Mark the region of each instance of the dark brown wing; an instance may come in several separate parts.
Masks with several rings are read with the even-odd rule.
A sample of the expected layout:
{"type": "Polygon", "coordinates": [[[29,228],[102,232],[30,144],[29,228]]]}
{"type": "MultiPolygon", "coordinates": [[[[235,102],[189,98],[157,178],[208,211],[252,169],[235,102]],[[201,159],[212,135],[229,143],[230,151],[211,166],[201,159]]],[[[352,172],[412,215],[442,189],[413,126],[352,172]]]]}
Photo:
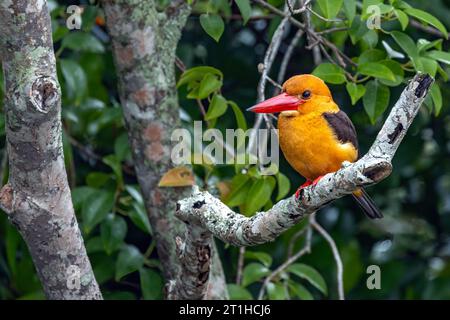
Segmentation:
{"type": "Polygon", "coordinates": [[[344,111],[340,111],[336,113],[324,113],[323,116],[327,121],[329,125],[333,130],[338,139],[342,143],[351,142],[358,151],[358,144],[356,132],[355,128],[353,124],[344,111]]]}

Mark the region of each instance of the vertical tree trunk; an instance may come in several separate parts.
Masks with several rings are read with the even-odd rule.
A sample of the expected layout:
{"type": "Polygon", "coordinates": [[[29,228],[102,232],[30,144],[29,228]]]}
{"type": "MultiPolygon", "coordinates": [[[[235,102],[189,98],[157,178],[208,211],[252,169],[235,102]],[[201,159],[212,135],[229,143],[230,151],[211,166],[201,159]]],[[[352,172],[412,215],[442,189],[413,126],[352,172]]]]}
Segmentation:
{"type": "MultiPolygon", "coordinates": [[[[172,168],[170,138],[173,129],[180,126],[179,111],[174,67],[176,47],[190,11],[186,1],[172,1],[164,11],[157,11],[155,1],[150,0],[138,1],[104,0],[107,27],[112,38],[113,51],[119,79],[119,91],[138,179],[145,201],[150,220],[157,242],[157,250],[163,266],[164,274],[167,280],[175,279],[180,269],[175,242],[176,236],[184,235],[185,227],[174,215],[177,200],[188,195],[190,191],[185,188],[159,188],[158,183],[163,174],[172,168]]],[[[227,297],[223,272],[218,256],[214,254],[211,276],[212,278],[209,297],[218,299],[227,297]]]]}
{"type": "Polygon", "coordinates": [[[102,299],[101,295],[88,258],[74,212],[64,164],[61,133],[60,106],[60,89],[57,78],[51,33],[51,23],[46,1],[39,0],[12,0],[0,2],[0,51],[5,81],[5,96],[6,132],[10,174],[8,184],[4,186],[0,192],[0,205],[20,232],[28,246],[47,298],[52,299],[102,299]]]}

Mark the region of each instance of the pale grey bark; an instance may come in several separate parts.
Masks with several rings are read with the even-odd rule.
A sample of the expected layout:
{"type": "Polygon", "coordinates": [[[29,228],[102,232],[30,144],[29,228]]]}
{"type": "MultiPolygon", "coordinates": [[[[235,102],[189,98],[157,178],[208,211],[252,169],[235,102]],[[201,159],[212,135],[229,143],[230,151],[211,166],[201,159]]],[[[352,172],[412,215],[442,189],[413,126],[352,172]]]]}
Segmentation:
{"type": "Polygon", "coordinates": [[[181,268],[176,280],[169,281],[167,298],[171,300],[181,300],[185,299],[194,300],[199,300],[204,299],[208,289],[208,282],[210,270],[212,249],[211,245],[213,240],[212,236],[210,232],[198,227],[187,228],[186,236],[184,241],[177,237],[177,244],[178,254],[181,264],[181,268]]]}
{"type": "Polygon", "coordinates": [[[176,215],[191,228],[202,228],[223,241],[238,246],[249,246],[261,244],[275,240],[279,235],[309,215],[334,200],[351,193],[359,187],[372,185],[387,177],[391,173],[392,167],[391,163],[396,151],[418,111],[429,90],[433,80],[429,75],[418,74],[410,82],[391,111],[368,153],[355,163],[345,163],[341,169],[334,173],[327,174],[315,185],[303,189],[298,198],[294,195],[277,203],[269,210],[265,212],[260,212],[251,217],[246,217],[235,212],[209,193],[200,191],[198,187],[194,187],[191,196],[178,202],[176,215]]]}
{"type": "MultiPolygon", "coordinates": [[[[105,10],[107,26],[112,40],[113,52],[119,80],[119,92],[122,105],[136,172],[157,244],[157,251],[163,267],[164,276],[169,281],[177,278],[181,267],[178,259],[175,238],[184,235],[185,227],[174,215],[177,200],[187,196],[190,191],[186,188],[159,188],[158,184],[162,176],[173,167],[170,155],[172,144],[170,137],[174,128],[180,127],[179,110],[177,95],[175,73],[175,53],[181,33],[191,9],[186,1],[173,1],[163,10],[157,10],[156,0],[140,0],[104,0],[103,5],[105,10]]],[[[212,255],[211,278],[207,298],[224,299],[228,297],[222,268],[212,243],[212,255]]]]}
{"type": "Polygon", "coordinates": [[[60,104],[60,89],[57,78],[51,31],[51,23],[46,1],[28,0],[12,0],[0,2],[0,53],[5,81],[5,103],[7,147],[9,160],[9,182],[0,190],[0,206],[7,214],[12,223],[16,226],[27,244],[47,298],[52,299],[102,299],[101,295],[88,258],[74,212],[64,164],[61,133],[60,104]]]}

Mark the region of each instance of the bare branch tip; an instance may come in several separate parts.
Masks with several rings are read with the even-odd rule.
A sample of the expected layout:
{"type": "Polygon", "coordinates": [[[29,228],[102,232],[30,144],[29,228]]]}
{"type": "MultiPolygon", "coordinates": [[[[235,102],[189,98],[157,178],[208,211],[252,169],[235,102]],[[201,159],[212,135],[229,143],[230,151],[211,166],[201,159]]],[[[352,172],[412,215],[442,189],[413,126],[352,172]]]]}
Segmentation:
{"type": "Polygon", "coordinates": [[[413,78],[412,83],[413,87],[417,82],[417,86],[415,89],[415,94],[417,98],[422,98],[426,96],[431,86],[434,82],[434,78],[428,74],[424,73],[419,73],[413,78]]]}

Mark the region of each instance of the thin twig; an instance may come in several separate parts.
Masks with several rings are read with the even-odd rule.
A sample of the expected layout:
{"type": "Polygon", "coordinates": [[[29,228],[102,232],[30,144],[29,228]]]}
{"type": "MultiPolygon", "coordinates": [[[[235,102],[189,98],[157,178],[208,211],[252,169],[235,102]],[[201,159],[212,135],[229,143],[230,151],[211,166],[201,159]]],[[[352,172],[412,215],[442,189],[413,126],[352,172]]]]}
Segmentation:
{"type": "Polygon", "coordinates": [[[343,265],[342,260],[335,242],[333,239],[325,229],[317,223],[318,222],[314,219],[310,219],[310,223],[313,228],[318,231],[319,235],[320,233],[328,243],[332,251],[334,259],[336,263],[337,267],[337,279],[338,295],[340,301],[345,299],[344,293],[343,272],[343,265]]]}
{"type": "MultiPolygon", "coordinates": [[[[314,64],[319,65],[322,61],[322,59],[319,48],[316,45],[320,42],[320,38],[316,36],[315,38],[314,36],[314,32],[312,27],[311,16],[310,11],[307,10],[304,14],[304,21],[306,25],[306,28],[308,44],[307,49],[312,50],[314,64]]],[[[305,6],[310,7],[310,5],[306,4],[306,2],[305,1],[305,6]]]]}
{"type": "Polygon", "coordinates": [[[411,19],[410,22],[411,26],[412,26],[415,28],[425,32],[431,35],[439,37],[443,37],[444,39],[448,40],[448,36],[447,39],[444,34],[443,34],[438,30],[430,26],[424,25],[418,21],[413,19],[411,19]]]}
{"type": "MultiPolygon", "coordinates": [[[[301,257],[306,254],[311,252],[312,229],[309,224],[306,228],[306,234],[305,243],[301,250],[300,250],[294,255],[290,257],[281,265],[270,274],[266,277],[260,289],[258,296],[258,300],[263,300],[265,290],[267,286],[273,279],[301,257]]],[[[309,218],[310,222],[314,217],[313,213],[309,218]]]]}
{"type": "Polygon", "coordinates": [[[306,9],[307,10],[313,14],[320,19],[326,22],[342,22],[342,20],[340,19],[332,19],[326,18],[322,16],[313,10],[308,6],[306,9]]]}
{"type": "Polygon", "coordinates": [[[244,264],[245,257],[246,247],[240,247],[239,249],[239,253],[237,269],[236,278],[236,284],[239,285],[241,284],[242,280],[242,276],[243,272],[244,264]]]}
{"type": "MultiPolygon", "coordinates": [[[[270,78],[269,75],[271,68],[279,49],[286,26],[287,27],[290,17],[288,9],[286,5],[283,13],[283,18],[273,35],[271,42],[265,54],[264,60],[262,64],[258,65],[258,71],[262,74],[257,88],[257,102],[262,102],[265,98],[265,91],[267,80],[270,78]]],[[[259,129],[264,120],[268,128],[269,127],[271,120],[263,114],[257,114],[255,122],[253,129],[255,129],[250,136],[249,141],[248,148],[249,152],[253,151],[256,143],[257,137],[257,129],[259,129]]]]}
{"type": "Polygon", "coordinates": [[[327,29],[320,31],[316,31],[316,34],[321,35],[327,34],[335,32],[343,31],[347,31],[349,29],[346,27],[335,27],[327,29]]]}
{"type": "Polygon", "coordinates": [[[287,0],[286,3],[290,12],[292,15],[299,14],[307,10],[306,6],[311,2],[311,0],[307,0],[299,9],[295,9],[292,7],[294,6],[296,1],[294,1],[294,5],[291,4],[290,1],[291,0],[287,0]]]}
{"type": "Polygon", "coordinates": [[[293,39],[292,39],[284,56],[280,67],[277,79],[277,82],[281,84],[285,81],[284,80],[286,73],[287,67],[292,56],[294,52],[294,50],[304,33],[303,29],[298,29],[293,39]]]}

